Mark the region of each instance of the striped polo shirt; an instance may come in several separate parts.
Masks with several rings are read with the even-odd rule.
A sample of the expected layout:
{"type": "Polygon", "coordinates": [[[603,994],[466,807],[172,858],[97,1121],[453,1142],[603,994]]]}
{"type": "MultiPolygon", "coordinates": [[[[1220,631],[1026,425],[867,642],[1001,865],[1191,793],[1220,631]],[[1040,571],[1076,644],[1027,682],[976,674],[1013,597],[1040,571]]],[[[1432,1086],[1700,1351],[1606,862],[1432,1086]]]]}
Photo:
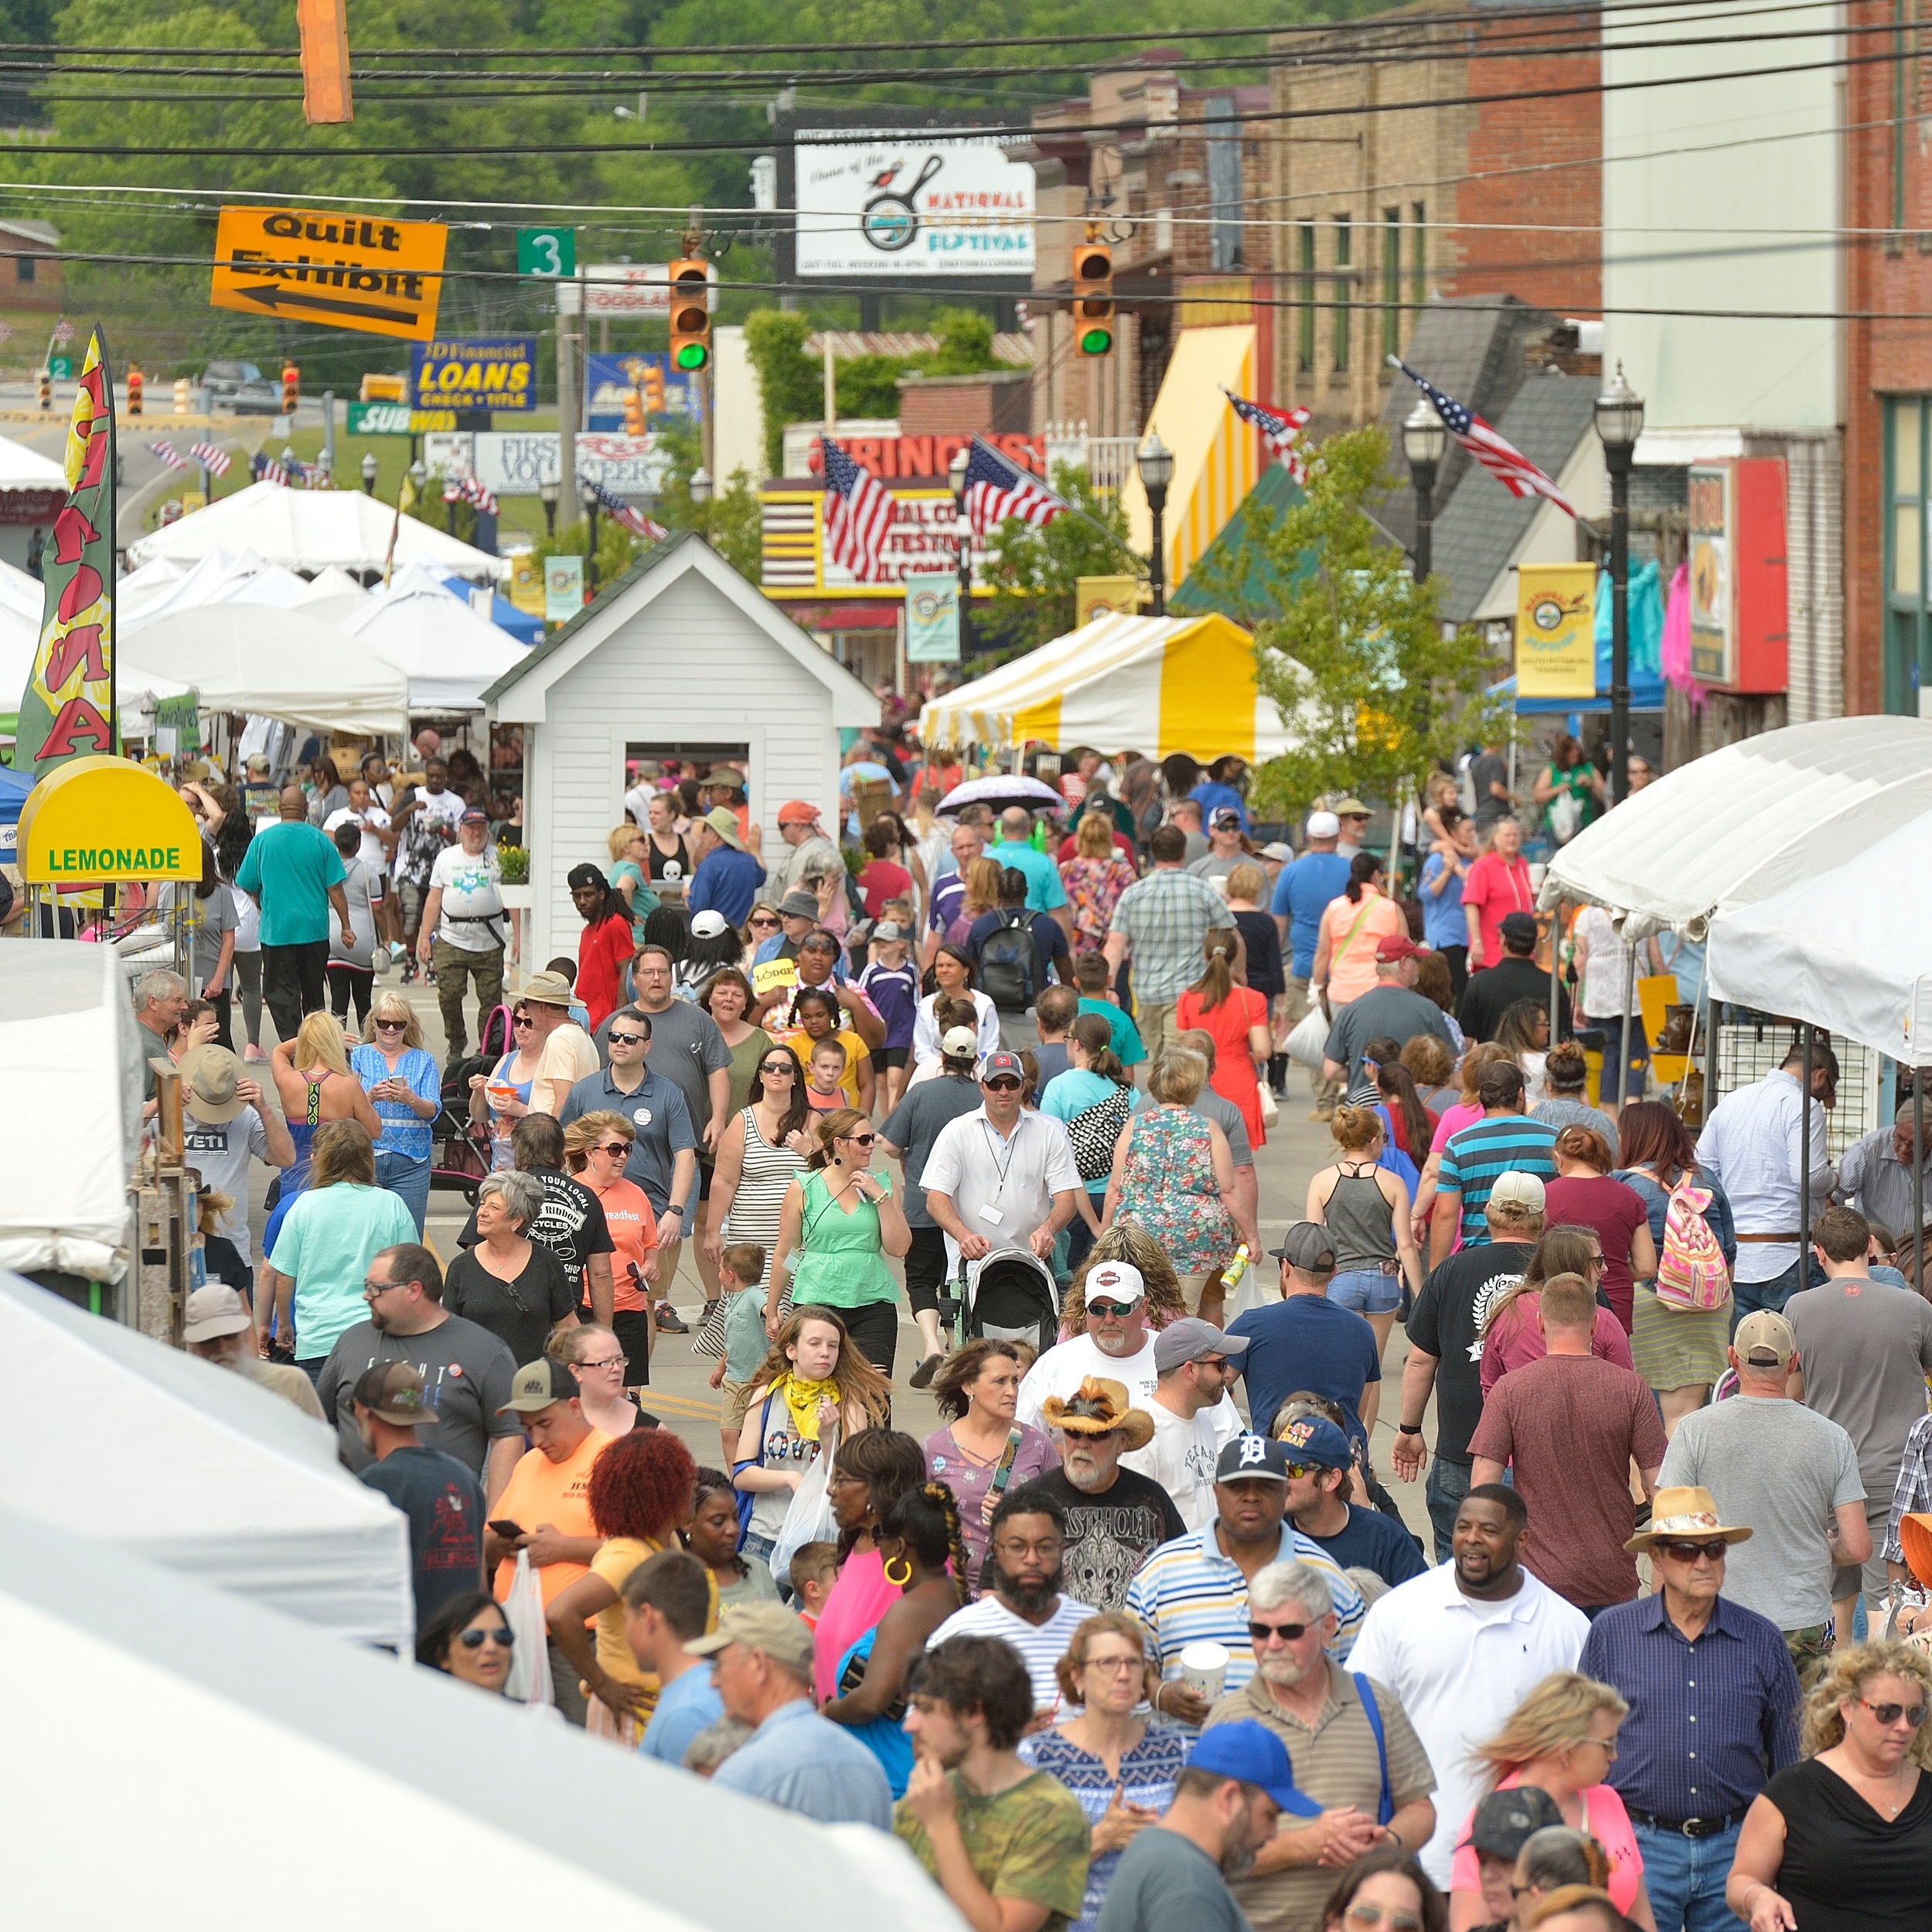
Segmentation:
{"type": "MultiPolygon", "coordinates": [[[[1148,1630],[1164,1682],[1180,1678],[1181,1650],[1202,1641],[1219,1643],[1230,1654],[1223,1693],[1241,1690],[1253,1675],[1254,1658],[1249,1636],[1247,1579],[1239,1566],[1220,1552],[1217,1518],[1198,1530],[1159,1547],[1148,1556],[1128,1587],[1125,1608],[1148,1630]]],[[[1277,1562],[1300,1561],[1321,1573],[1331,1587],[1339,1627],[1327,1652],[1338,1662],[1346,1661],[1365,1613],[1364,1600],[1355,1585],[1324,1549],[1283,1521],[1277,1562]]]]}
{"type": "Polygon", "coordinates": [[[1521,1113],[1488,1115],[1454,1134],[1443,1147],[1437,1184],[1440,1191],[1460,1191],[1461,1199],[1461,1237],[1464,1245],[1473,1245],[1488,1239],[1484,1212],[1496,1178],[1506,1171],[1525,1172],[1548,1181],[1556,1177],[1552,1151],[1558,1130],[1549,1124],[1521,1113]]]}

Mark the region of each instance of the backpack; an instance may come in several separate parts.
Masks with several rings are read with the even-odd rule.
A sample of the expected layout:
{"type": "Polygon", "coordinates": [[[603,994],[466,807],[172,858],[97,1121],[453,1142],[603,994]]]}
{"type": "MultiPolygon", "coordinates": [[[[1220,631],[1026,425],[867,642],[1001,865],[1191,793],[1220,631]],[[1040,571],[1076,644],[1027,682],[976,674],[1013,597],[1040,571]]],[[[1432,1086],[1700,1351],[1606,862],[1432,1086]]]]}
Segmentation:
{"type": "Polygon", "coordinates": [[[1686,1176],[1671,1191],[1654,1284],[1659,1305],[1667,1308],[1692,1312],[1708,1312],[1722,1307],[1731,1297],[1731,1286],[1721,1248],[1702,1215],[1712,1199],[1709,1191],[1695,1186],[1686,1176]]]}
{"type": "Polygon", "coordinates": [[[1031,931],[1031,914],[1024,909],[1000,912],[1000,926],[982,942],[980,956],[980,985],[1002,1011],[1023,1012],[1033,1004],[1038,991],[1038,950],[1031,931]]]}
{"type": "Polygon", "coordinates": [[[1075,1115],[1068,1125],[1078,1170],[1083,1182],[1099,1180],[1110,1173],[1116,1143],[1133,1110],[1133,1090],[1126,1085],[1116,1085],[1113,1092],[1075,1115]]]}

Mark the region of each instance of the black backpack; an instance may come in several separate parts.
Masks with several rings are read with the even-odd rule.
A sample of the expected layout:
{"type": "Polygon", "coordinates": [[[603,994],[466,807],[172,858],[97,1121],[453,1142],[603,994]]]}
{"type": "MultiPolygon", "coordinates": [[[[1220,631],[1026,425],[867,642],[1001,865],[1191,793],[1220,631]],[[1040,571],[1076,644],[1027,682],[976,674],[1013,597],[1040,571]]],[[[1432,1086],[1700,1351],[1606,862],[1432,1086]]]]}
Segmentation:
{"type": "Polygon", "coordinates": [[[980,944],[979,974],[980,987],[1001,1011],[1023,1013],[1034,1003],[1038,993],[1038,950],[1031,931],[1031,913],[1023,908],[999,913],[1000,926],[980,944]]]}

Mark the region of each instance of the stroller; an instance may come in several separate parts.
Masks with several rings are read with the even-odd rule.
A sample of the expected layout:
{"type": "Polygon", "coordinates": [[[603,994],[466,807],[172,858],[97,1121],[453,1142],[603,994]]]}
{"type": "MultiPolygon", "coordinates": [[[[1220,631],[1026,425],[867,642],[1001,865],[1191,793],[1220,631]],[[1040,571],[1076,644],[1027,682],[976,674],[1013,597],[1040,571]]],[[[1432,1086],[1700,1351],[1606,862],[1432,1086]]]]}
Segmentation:
{"type": "Polygon", "coordinates": [[[957,1289],[966,1339],[983,1337],[1024,1342],[1038,1354],[1054,1345],[1058,1337],[1060,1312],[1056,1282],[1049,1264],[1026,1249],[997,1249],[976,1262],[960,1262],[957,1289]]]}
{"type": "Polygon", "coordinates": [[[510,1009],[500,1003],[485,1017],[479,1031],[479,1051],[445,1072],[441,1084],[439,1112],[432,1126],[431,1187],[458,1190],[470,1206],[475,1205],[479,1184],[492,1170],[492,1141],[487,1119],[479,1123],[472,1118],[470,1079],[478,1075],[487,1076],[512,1048],[513,1032],[510,1009]]]}

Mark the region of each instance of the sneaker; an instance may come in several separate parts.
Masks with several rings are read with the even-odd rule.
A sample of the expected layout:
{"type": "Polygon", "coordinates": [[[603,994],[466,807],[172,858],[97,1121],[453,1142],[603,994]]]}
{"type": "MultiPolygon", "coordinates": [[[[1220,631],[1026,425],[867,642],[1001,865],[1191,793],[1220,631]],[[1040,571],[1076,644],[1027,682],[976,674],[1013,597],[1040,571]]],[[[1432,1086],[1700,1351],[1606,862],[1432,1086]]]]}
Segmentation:
{"type": "Polygon", "coordinates": [[[401,961],[406,956],[407,949],[401,942],[393,941],[389,943],[388,951],[392,961],[401,961]]]}
{"type": "Polygon", "coordinates": [[[909,1379],[913,1388],[924,1389],[929,1385],[943,1360],[943,1356],[937,1352],[926,1356],[912,1371],[909,1379]]]}
{"type": "Polygon", "coordinates": [[[653,1312],[656,1324],[660,1334],[684,1334],[690,1332],[688,1327],[670,1303],[659,1303],[653,1312]]]}
{"type": "Polygon", "coordinates": [[[404,964],[400,982],[404,985],[413,983],[417,977],[418,968],[416,963],[412,959],[404,964]]]}
{"type": "Polygon", "coordinates": [[[245,1061],[253,1063],[265,1063],[269,1057],[252,1041],[247,1044],[243,1057],[245,1061]]]}
{"type": "Polygon", "coordinates": [[[1333,1105],[1318,1105],[1309,1114],[1308,1117],[1310,1121],[1325,1123],[1332,1121],[1335,1110],[1333,1105]]]}

